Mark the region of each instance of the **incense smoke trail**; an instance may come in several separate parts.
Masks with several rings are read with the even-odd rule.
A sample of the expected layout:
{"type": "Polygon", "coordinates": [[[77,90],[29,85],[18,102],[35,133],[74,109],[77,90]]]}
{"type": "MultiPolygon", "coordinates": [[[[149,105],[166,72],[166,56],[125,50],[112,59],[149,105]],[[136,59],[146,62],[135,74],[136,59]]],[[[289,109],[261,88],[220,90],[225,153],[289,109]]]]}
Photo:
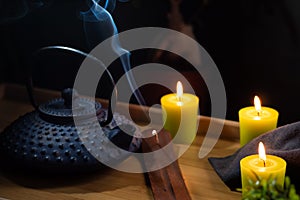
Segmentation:
{"type": "Polygon", "coordinates": [[[1,0],[0,3],[0,24],[13,22],[20,19],[24,17],[33,10],[37,8],[39,8],[48,4],[50,4],[50,2],[51,1],[47,0],[47,2],[40,0],[28,1],[30,0],[1,0]]]}
{"type": "MultiPolygon", "coordinates": [[[[145,105],[145,101],[139,91],[140,90],[135,90],[136,84],[132,74],[130,70],[131,69],[130,60],[130,52],[122,48],[119,41],[118,36],[117,38],[118,31],[113,19],[110,13],[114,10],[116,4],[116,0],[106,0],[105,2],[101,2],[101,0],[89,0],[90,8],[89,10],[85,12],[80,12],[83,19],[84,25],[85,33],[87,37],[89,45],[93,47],[99,44],[104,40],[110,37],[115,36],[112,41],[111,47],[116,54],[119,55],[121,62],[127,78],[130,87],[137,100],[140,105],[145,105]],[[99,4],[101,3],[104,4],[103,7],[99,4]]],[[[127,0],[120,0],[119,1],[124,2],[127,0]]]]}

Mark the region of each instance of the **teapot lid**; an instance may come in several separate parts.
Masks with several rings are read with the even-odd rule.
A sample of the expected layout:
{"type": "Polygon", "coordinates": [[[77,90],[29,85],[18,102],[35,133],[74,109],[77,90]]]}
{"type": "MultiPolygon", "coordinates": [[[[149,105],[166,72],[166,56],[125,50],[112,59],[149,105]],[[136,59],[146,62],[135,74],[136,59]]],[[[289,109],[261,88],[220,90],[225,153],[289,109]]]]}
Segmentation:
{"type": "Polygon", "coordinates": [[[79,96],[76,90],[71,88],[67,88],[62,91],[61,96],[63,98],[57,98],[49,101],[40,105],[39,105],[38,109],[40,113],[41,118],[48,122],[63,124],[73,122],[73,117],[76,117],[80,119],[87,119],[95,116],[95,109],[97,116],[101,111],[101,105],[100,103],[88,98],[79,97],[79,96]],[[72,102],[73,104],[73,110],[72,107],[72,102]]]}

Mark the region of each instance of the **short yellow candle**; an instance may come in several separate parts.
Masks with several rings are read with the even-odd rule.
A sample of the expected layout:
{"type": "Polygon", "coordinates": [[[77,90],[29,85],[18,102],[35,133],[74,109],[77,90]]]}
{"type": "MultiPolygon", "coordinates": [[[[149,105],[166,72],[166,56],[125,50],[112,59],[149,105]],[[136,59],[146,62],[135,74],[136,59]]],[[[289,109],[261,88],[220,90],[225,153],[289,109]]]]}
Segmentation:
{"type": "Polygon", "coordinates": [[[163,112],[163,116],[164,128],[170,132],[173,138],[176,136],[174,140],[175,143],[186,143],[188,144],[192,142],[196,134],[198,126],[198,120],[197,122],[199,99],[197,96],[191,94],[183,93],[183,88],[181,82],[177,82],[177,94],[167,94],[161,98],[161,103],[163,112]]]}
{"type": "Polygon", "coordinates": [[[249,188],[249,180],[256,181],[258,176],[261,179],[276,179],[277,184],[279,184],[282,188],[284,184],[284,183],[286,167],[286,161],[281,158],[276,156],[270,155],[266,155],[265,152],[263,144],[260,141],[259,148],[259,154],[247,156],[240,161],[241,175],[242,183],[242,187],[243,195],[249,188]]]}
{"type": "Polygon", "coordinates": [[[276,110],[268,107],[261,107],[260,99],[256,96],[255,95],[254,102],[255,106],[243,108],[239,111],[240,134],[240,143],[242,147],[253,139],[261,134],[274,129],[277,127],[278,113],[276,110]]]}

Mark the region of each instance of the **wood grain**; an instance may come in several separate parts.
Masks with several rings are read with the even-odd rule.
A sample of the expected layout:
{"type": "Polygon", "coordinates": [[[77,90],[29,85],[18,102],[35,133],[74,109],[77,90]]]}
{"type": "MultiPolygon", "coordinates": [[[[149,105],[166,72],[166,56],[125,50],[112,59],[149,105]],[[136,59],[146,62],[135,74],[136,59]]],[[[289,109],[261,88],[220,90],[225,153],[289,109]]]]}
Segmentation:
{"type": "MultiPolygon", "coordinates": [[[[88,175],[80,175],[69,178],[61,177],[53,177],[51,180],[40,177],[34,177],[17,173],[8,173],[4,171],[0,171],[0,197],[10,199],[34,200],[37,199],[78,200],[89,199],[87,200],[100,199],[118,200],[125,199],[138,199],[149,200],[154,198],[150,188],[147,184],[143,174],[122,172],[112,169],[107,169],[102,171],[88,175]]],[[[193,143],[178,161],[180,168],[188,190],[192,199],[241,199],[241,193],[231,192],[220,179],[210,165],[207,158],[199,159],[198,153],[206,132],[210,119],[214,123],[219,123],[217,119],[211,119],[209,117],[199,116],[200,122],[198,133],[193,143]]],[[[21,115],[33,110],[26,96],[26,92],[23,86],[7,84],[0,86],[0,131],[21,115]]],[[[238,122],[226,121],[221,137],[207,157],[221,157],[229,155],[233,153],[239,148],[238,135],[238,122]]],[[[39,89],[34,92],[40,102],[53,97],[59,96],[59,92],[39,89]]],[[[130,105],[131,115],[142,122],[145,118],[139,117],[144,115],[139,111],[141,107],[134,105],[130,105]]],[[[118,106],[120,111],[127,105],[119,102],[118,106]]],[[[152,111],[160,116],[160,109],[152,111]]],[[[105,104],[105,99],[100,101],[105,104]]],[[[141,108],[146,110],[148,108],[141,108]]]]}
{"type": "Polygon", "coordinates": [[[176,159],[175,152],[172,150],[174,149],[170,133],[163,129],[158,133],[151,137],[143,138],[142,145],[142,149],[144,153],[153,152],[161,150],[167,145],[171,146],[170,147],[166,154],[166,157],[162,157],[161,153],[157,160],[154,156],[149,159],[145,159],[145,164],[147,169],[150,171],[146,174],[149,178],[151,187],[153,194],[155,200],[163,200],[167,199],[182,200],[190,200],[191,198],[188,189],[187,189],[183,178],[177,161],[170,160],[171,163],[165,167],[152,171],[148,169],[154,166],[158,166],[162,159],[167,160],[174,158],[176,159]]]}

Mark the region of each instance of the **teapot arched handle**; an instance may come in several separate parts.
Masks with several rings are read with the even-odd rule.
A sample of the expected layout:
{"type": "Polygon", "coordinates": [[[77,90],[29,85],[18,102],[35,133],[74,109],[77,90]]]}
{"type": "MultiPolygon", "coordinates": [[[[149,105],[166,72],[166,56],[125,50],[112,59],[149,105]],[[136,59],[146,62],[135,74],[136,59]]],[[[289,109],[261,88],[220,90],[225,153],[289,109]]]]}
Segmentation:
{"type": "MultiPolygon", "coordinates": [[[[114,79],[113,78],[110,72],[105,68],[106,69],[104,69],[107,74],[108,75],[112,85],[113,85],[114,91],[111,98],[109,100],[108,106],[108,110],[106,120],[100,122],[100,125],[103,126],[107,125],[112,121],[113,117],[114,109],[117,102],[117,90],[114,79]]],[[[33,57],[35,57],[40,53],[43,51],[48,50],[57,50],[68,51],[82,56],[87,57],[99,63],[99,66],[103,67],[102,63],[99,59],[94,56],[73,48],[64,46],[49,46],[36,50],[38,51],[34,52],[33,57]]],[[[34,89],[33,82],[32,72],[34,64],[34,59],[32,59],[32,61],[29,65],[29,67],[27,73],[27,77],[26,86],[30,102],[35,109],[38,109],[39,106],[34,96],[33,87],[34,89]]]]}

